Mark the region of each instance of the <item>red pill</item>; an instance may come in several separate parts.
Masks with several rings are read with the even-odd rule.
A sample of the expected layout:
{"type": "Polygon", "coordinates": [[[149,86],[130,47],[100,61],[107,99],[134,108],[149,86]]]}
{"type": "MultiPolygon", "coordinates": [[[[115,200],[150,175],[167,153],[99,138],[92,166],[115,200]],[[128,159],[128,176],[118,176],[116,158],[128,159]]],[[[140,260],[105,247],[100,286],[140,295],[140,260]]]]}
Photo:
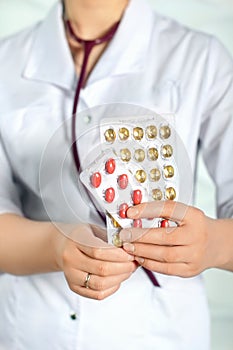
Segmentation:
{"type": "Polygon", "coordinates": [[[142,194],[141,190],[134,190],[133,193],[132,198],[134,205],[140,204],[142,199],[142,194]]]}
{"type": "Polygon", "coordinates": [[[115,197],[115,192],[114,188],[111,187],[109,188],[105,191],[105,200],[109,203],[113,202],[113,201],[115,197]]]}
{"type": "Polygon", "coordinates": [[[123,174],[119,176],[118,179],[118,184],[121,189],[125,189],[128,185],[128,176],[125,174],[123,174]]]}
{"type": "Polygon", "coordinates": [[[126,203],[122,203],[119,208],[119,216],[124,219],[125,217],[126,219],[127,215],[128,205],[126,203]]]}
{"type": "Polygon", "coordinates": [[[169,227],[169,220],[165,220],[165,219],[160,222],[160,227],[165,228],[169,227]]]}
{"type": "Polygon", "coordinates": [[[105,169],[107,173],[112,174],[114,173],[116,166],[115,160],[112,158],[110,158],[105,164],[105,169]]]}
{"type": "Polygon", "coordinates": [[[101,174],[98,172],[96,172],[92,174],[90,179],[91,183],[92,186],[96,188],[98,188],[100,186],[101,182],[101,174]]]}
{"type": "Polygon", "coordinates": [[[136,219],[134,220],[133,221],[133,227],[136,228],[142,228],[142,220],[140,219],[136,219]]]}

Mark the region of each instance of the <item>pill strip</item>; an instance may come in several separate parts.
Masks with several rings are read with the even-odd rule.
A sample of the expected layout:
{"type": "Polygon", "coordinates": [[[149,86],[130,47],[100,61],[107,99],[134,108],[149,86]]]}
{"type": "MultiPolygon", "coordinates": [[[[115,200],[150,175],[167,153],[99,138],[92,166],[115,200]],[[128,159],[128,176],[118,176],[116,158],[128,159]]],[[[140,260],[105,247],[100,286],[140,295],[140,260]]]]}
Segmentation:
{"type": "Polygon", "coordinates": [[[127,211],[130,206],[142,203],[148,201],[148,194],[145,188],[140,185],[130,171],[125,166],[112,150],[106,150],[86,169],[80,174],[80,178],[83,183],[96,199],[103,210],[107,212],[108,216],[112,218],[112,226],[115,228],[122,227],[142,227],[144,221],[144,227],[149,226],[145,222],[149,221],[151,226],[152,224],[151,220],[143,219],[142,221],[138,220],[132,220],[127,218],[127,211]]]}
{"type": "Polygon", "coordinates": [[[170,124],[159,115],[155,115],[150,117],[132,118],[110,119],[103,119],[100,128],[101,142],[104,150],[112,147],[118,156],[126,166],[133,174],[135,179],[148,191],[148,201],[159,200],[174,200],[178,198],[178,188],[177,184],[179,180],[179,175],[175,160],[175,134],[170,124]]]}

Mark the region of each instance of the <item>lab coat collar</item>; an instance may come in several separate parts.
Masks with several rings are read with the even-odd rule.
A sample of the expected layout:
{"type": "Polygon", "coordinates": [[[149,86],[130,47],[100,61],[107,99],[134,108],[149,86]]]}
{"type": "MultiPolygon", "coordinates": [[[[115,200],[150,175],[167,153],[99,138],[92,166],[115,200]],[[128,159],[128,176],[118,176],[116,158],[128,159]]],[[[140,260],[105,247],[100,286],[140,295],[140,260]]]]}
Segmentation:
{"type": "MultiPolygon", "coordinates": [[[[124,14],[117,32],[102,56],[100,61],[96,65],[88,81],[87,85],[92,85],[92,83],[111,76],[137,72],[141,70],[145,67],[147,54],[148,52],[153,23],[153,13],[145,0],[131,0],[124,14]]],[[[61,3],[57,3],[52,9],[46,19],[40,25],[37,32],[34,44],[32,48],[28,62],[23,74],[25,78],[48,82],[59,86],[66,89],[73,89],[75,80],[75,70],[72,58],[66,38],[62,18],[62,7],[61,3]]]]}
{"type": "Polygon", "coordinates": [[[103,78],[118,75],[122,75],[130,73],[135,73],[142,70],[145,66],[148,55],[149,45],[152,32],[153,22],[153,13],[145,0],[131,0],[126,10],[116,33],[109,45],[103,54],[100,61],[97,63],[89,79],[88,84],[90,84],[103,78]]]}
{"type": "Polygon", "coordinates": [[[45,20],[39,24],[39,27],[36,32],[36,36],[30,54],[28,61],[23,74],[24,78],[50,83],[69,90],[73,86],[75,78],[75,70],[70,50],[66,38],[62,17],[62,4],[59,2],[54,5],[45,20]]]}

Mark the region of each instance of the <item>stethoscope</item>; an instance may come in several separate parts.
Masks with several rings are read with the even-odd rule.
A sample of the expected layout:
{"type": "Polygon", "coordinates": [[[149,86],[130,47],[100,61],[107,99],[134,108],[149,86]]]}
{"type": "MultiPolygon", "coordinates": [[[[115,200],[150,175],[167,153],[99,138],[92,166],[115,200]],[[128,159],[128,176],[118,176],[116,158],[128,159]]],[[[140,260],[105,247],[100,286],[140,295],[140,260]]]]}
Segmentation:
{"type": "MultiPolygon", "coordinates": [[[[77,108],[79,100],[81,88],[85,86],[86,70],[89,56],[93,48],[94,47],[103,43],[108,42],[112,39],[118,28],[120,22],[115,23],[106,34],[99,38],[94,40],[85,40],[77,36],[74,31],[69,20],[65,20],[65,23],[70,36],[76,41],[80,44],[82,44],[84,49],[84,56],[82,64],[78,83],[76,89],[75,94],[72,111],[72,153],[76,169],[79,175],[81,168],[79,155],[77,147],[76,136],[76,116],[77,108]]],[[[143,268],[145,272],[155,287],[160,287],[159,283],[153,273],[145,268],[143,268]]],[[[104,215],[98,209],[90,196],[88,195],[96,210],[104,223],[106,224],[106,219],[104,215]]]]}

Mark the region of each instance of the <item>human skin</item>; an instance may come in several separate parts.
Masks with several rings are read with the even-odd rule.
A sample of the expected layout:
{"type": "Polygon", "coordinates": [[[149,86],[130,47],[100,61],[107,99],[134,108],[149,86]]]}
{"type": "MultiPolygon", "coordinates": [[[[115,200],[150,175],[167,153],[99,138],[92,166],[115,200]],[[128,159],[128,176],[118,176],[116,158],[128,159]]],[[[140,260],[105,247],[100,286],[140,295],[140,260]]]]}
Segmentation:
{"type": "Polygon", "coordinates": [[[132,254],[137,262],[141,265],[153,271],[169,275],[173,275],[183,277],[191,277],[196,275],[209,268],[218,268],[233,271],[233,219],[212,219],[205,215],[204,212],[197,208],[172,201],[167,201],[163,202],[156,202],[144,203],[131,208],[127,212],[128,217],[134,219],[159,217],[171,220],[177,224],[177,227],[163,228],[138,229],[122,230],[121,237],[125,242],[124,247],[125,251],[132,254]]]}
{"type": "MultiPolygon", "coordinates": [[[[56,224],[48,222],[40,222],[34,221],[12,214],[2,214],[0,217],[0,271],[16,275],[26,275],[50,272],[63,271],[71,290],[83,296],[95,299],[101,300],[114,293],[120,286],[123,281],[130,277],[137,267],[133,257],[122,249],[118,249],[108,245],[102,239],[98,238],[96,234],[100,236],[99,231],[87,224],[80,224],[73,227],[71,233],[72,239],[63,234],[56,224]],[[85,279],[88,272],[92,274],[88,290],[84,285],[85,279]],[[77,242],[83,235],[92,245],[84,245],[77,242]]],[[[69,232],[70,228],[65,230],[65,226],[63,232],[69,232]]]]}

